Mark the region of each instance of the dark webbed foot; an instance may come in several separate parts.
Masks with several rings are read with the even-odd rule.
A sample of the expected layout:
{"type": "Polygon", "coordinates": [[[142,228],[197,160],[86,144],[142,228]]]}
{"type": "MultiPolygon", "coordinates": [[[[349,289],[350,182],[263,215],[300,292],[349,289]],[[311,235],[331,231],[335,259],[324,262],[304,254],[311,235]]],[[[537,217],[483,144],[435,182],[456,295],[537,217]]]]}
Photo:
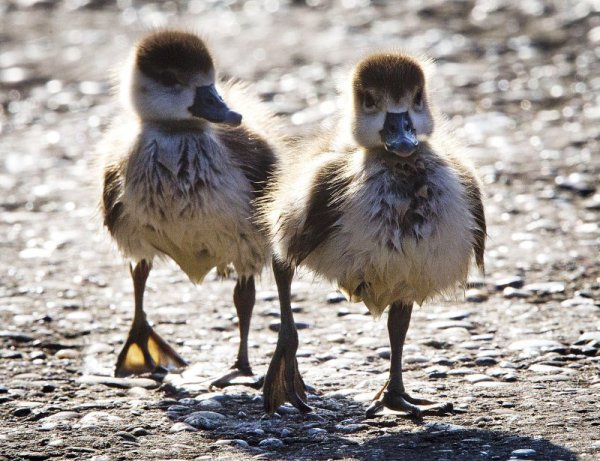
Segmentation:
{"type": "Polygon", "coordinates": [[[238,385],[248,386],[257,389],[263,388],[264,376],[255,376],[253,373],[249,363],[248,348],[248,338],[251,318],[255,300],[255,285],[253,276],[248,277],[240,277],[235,286],[233,295],[233,299],[239,322],[240,343],[238,351],[238,356],[236,361],[229,372],[213,381],[210,385],[210,387],[224,388],[229,386],[238,385]]]}
{"type": "Polygon", "coordinates": [[[303,413],[311,412],[312,408],[306,404],[306,387],[299,372],[297,362],[295,355],[296,348],[284,344],[278,343],[275,353],[272,359],[266,376],[264,382],[264,408],[267,413],[271,414],[276,411],[278,407],[287,401],[303,413]]]}
{"type": "Polygon", "coordinates": [[[306,404],[305,385],[299,371],[296,356],[298,345],[298,336],[291,309],[290,292],[294,269],[287,264],[273,259],[273,269],[278,289],[281,312],[281,325],[277,345],[265,378],[263,391],[264,401],[264,406],[266,413],[271,414],[277,410],[279,406],[287,401],[303,413],[311,412],[312,408],[306,404]]]}
{"type": "Polygon", "coordinates": [[[384,390],[382,399],[374,400],[366,411],[366,417],[370,418],[382,411],[384,407],[396,411],[404,412],[415,418],[420,419],[425,415],[441,415],[453,412],[453,403],[438,403],[425,399],[411,397],[408,393],[404,392],[399,393],[388,390],[384,390]]]}
{"type": "Polygon", "coordinates": [[[443,414],[451,412],[453,408],[452,403],[436,403],[426,399],[411,397],[405,390],[402,375],[402,357],[403,347],[410,322],[412,310],[412,303],[396,302],[390,306],[388,321],[388,331],[391,343],[390,374],[388,381],[375,396],[373,401],[366,412],[366,417],[370,418],[382,411],[384,407],[396,411],[405,412],[414,417],[419,419],[428,414],[443,414]]]}
{"type": "Polygon", "coordinates": [[[264,383],[264,376],[256,376],[253,374],[251,369],[245,369],[233,368],[231,371],[211,382],[209,387],[224,388],[229,386],[240,385],[247,386],[258,390],[262,388],[264,383]]]}

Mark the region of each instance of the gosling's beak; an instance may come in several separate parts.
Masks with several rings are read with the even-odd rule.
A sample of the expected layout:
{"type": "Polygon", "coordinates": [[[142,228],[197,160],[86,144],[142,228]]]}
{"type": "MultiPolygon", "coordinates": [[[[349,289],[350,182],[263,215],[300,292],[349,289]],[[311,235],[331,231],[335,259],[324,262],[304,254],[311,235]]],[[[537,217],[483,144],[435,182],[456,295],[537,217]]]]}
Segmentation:
{"type": "Polygon", "coordinates": [[[215,88],[214,84],[197,87],[193,103],[188,109],[191,114],[197,117],[203,118],[214,123],[223,123],[234,126],[240,125],[242,120],[241,114],[230,110],[225,103],[215,88]]]}
{"type": "Polygon", "coordinates": [[[415,151],[418,145],[418,140],[416,136],[416,132],[409,115],[408,112],[399,113],[387,112],[383,128],[380,132],[381,139],[386,149],[402,157],[408,157],[415,151]]]}

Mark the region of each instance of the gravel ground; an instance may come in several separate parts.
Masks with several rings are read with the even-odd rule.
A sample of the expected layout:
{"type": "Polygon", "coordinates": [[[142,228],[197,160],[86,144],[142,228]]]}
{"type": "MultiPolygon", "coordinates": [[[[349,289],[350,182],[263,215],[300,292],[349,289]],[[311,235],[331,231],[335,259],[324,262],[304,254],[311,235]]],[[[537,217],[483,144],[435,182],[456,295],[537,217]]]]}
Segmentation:
{"type": "MultiPolygon", "coordinates": [[[[0,459],[198,459],[517,460],[600,460],[600,192],[597,187],[600,176],[600,18],[597,1],[538,0],[390,2],[361,0],[289,2],[281,0],[160,2],[149,4],[134,0],[4,0],[0,12],[0,459]],[[111,378],[112,368],[131,322],[133,298],[128,269],[102,229],[97,214],[93,147],[118,107],[110,94],[111,70],[125,58],[134,40],[149,27],[166,23],[194,28],[206,34],[223,74],[254,82],[261,97],[286,120],[291,135],[306,132],[335,111],[335,87],[350,65],[370,49],[403,47],[435,57],[437,100],[462,139],[467,142],[485,184],[489,235],[486,280],[472,280],[465,298],[430,303],[415,311],[405,350],[408,391],[455,402],[455,414],[417,422],[392,412],[367,421],[363,410],[387,376],[389,352],[385,321],[369,319],[363,306],[346,303],[326,284],[305,275],[294,282],[296,319],[300,327],[299,367],[316,392],[308,398],[316,413],[304,417],[286,405],[272,418],[263,417],[260,393],[239,386],[213,393],[207,384],[233,362],[238,340],[231,297],[234,281],[211,278],[196,288],[171,264],[159,264],[149,279],[146,312],[159,330],[192,365],[182,374],[169,374],[164,380],[111,378]]],[[[277,306],[273,277],[266,271],[260,283],[251,336],[251,356],[256,372],[265,372],[276,340],[277,306]]]]}

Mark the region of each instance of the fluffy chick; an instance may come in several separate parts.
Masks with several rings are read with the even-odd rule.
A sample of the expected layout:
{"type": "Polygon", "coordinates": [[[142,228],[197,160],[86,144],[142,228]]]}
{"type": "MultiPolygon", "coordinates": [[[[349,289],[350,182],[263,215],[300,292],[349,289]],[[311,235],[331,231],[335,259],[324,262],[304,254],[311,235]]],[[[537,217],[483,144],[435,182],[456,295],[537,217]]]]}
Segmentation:
{"type": "Polygon", "coordinates": [[[291,281],[296,267],[301,265],[335,283],[351,302],[363,301],[373,316],[380,316],[389,305],[388,329],[391,346],[390,380],[376,396],[367,414],[376,414],[383,406],[420,416],[425,411],[449,412],[451,406],[412,397],[406,392],[402,378],[402,350],[414,302],[418,304],[441,293],[452,291],[466,280],[472,260],[483,270],[486,229],[480,184],[473,170],[463,159],[463,152],[431,108],[424,63],[409,55],[393,52],[370,55],[353,69],[349,93],[345,96],[347,108],[341,115],[336,129],[324,132],[314,140],[298,145],[295,154],[283,164],[263,206],[264,218],[271,233],[274,249],[274,269],[280,295],[282,323],[278,344],[265,381],[265,410],[270,413],[287,400],[303,411],[311,410],[305,403],[304,387],[295,358],[298,341],[289,302],[291,281]]]}
{"type": "MultiPolygon", "coordinates": [[[[232,371],[213,383],[218,386],[230,385],[238,376],[252,376],[247,343],[250,320],[255,300],[255,275],[259,274],[270,256],[270,245],[265,232],[257,225],[255,200],[262,196],[266,182],[274,170],[279,139],[272,118],[262,105],[248,94],[242,85],[229,83],[221,87],[229,104],[246,112],[244,123],[240,114],[230,109],[217,88],[216,73],[211,54],[200,37],[193,34],[176,30],[161,30],[147,36],[136,45],[129,63],[123,74],[121,89],[124,110],[113,124],[100,148],[102,158],[103,186],[101,209],[106,227],[124,256],[134,263],[131,269],[135,295],[135,313],[129,336],[117,360],[115,375],[122,376],[182,367],[187,363],[148,325],[143,307],[145,284],[155,258],[172,258],[194,283],[200,283],[209,271],[216,267],[220,273],[226,273],[229,265],[233,265],[238,275],[233,297],[239,320],[240,344],[237,358],[232,371]]],[[[261,382],[256,380],[249,383],[259,387],[261,382]]]]}

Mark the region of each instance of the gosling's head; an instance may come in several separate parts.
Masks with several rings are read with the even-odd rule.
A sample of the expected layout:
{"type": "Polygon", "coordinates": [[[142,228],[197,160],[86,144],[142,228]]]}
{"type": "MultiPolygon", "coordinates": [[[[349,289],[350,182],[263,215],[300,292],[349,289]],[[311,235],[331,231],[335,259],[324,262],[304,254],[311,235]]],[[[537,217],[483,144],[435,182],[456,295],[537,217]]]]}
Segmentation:
{"type": "Polygon", "coordinates": [[[401,157],[408,157],[418,148],[419,139],[432,133],[434,124],[427,98],[425,74],[422,66],[415,58],[401,53],[381,53],[372,55],[361,61],[354,70],[352,80],[353,103],[352,118],[352,133],[356,142],[367,149],[383,148],[401,157]]]}
{"type": "Polygon", "coordinates": [[[212,58],[203,41],[194,34],[173,30],[163,30],[151,34],[140,41],[136,46],[132,66],[132,72],[129,78],[129,98],[133,108],[143,121],[179,121],[193,119],[202,119],[215,123],[224,123],[232,125],[239,125],[242,119],[241,115],[229,109],[215,88],[215,71],[212,58]]]}

